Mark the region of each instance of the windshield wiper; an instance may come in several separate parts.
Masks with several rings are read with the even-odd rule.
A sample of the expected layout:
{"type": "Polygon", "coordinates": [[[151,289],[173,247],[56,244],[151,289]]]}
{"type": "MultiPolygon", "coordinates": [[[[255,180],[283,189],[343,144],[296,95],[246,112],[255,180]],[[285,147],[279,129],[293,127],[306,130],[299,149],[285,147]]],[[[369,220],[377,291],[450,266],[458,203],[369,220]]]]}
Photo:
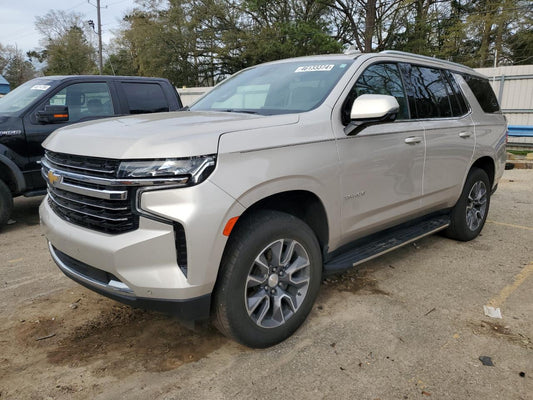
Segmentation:
{"type": "Polygon", "coordinates": [[[259,114],[259,112],[250,110],[242,109],[233,109],[229,108],[231,109],[225,109],[221,111],[228,112],[242,113],[253,114],[259,114]]]}

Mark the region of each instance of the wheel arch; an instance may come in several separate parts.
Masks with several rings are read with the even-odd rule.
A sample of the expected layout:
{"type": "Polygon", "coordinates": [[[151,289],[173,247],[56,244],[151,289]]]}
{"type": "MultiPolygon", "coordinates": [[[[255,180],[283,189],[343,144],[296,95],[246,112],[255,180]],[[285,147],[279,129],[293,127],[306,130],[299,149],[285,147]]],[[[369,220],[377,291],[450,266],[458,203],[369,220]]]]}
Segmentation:
{"type": "Polygon", "coordinates": [[[234,229],[246,221],[247,217],[257,211],[262,210],[270,210],[282,212],[292,215],[300,219],[308,225],[314,232],[320,245],[322,251],[326,248],[329,240],[329,225],[326,210],[322,202],[316,194],[306,190],[295,190],[276,193],[259,200],[247,208],[239,218],[234,229]]]}
{"type": "Polygon", "coordinates": [[[490,187],[492,188],[494,184],[495,174],[496,169],[495,168],[495,163],[493,159],[488,156],[485,156],[478,158],[472,165],[470,169],[471,170],[474,168],[478,168],[483,170],[486,172],[489,179],[490,187]]]}
{"type": "Polygon", "coordinates": [[[24,177],[22,173],[15,163],[4,155],[0,153],[0,178],[9,188],[14,195],[18,194],[24,191],[25,185],[24,177]]]}

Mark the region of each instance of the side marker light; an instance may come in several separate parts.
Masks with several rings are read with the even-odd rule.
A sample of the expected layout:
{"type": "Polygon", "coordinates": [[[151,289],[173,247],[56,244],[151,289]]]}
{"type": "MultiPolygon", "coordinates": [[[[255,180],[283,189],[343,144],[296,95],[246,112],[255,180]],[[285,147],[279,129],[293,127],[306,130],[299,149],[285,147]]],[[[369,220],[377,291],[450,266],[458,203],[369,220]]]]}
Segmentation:
{"type": "Polygon", "coordinates": [[[229,236],[239,217],[237,216],[238,217],[234,217],[228,220],[223,231],[223,235],[225,236],[229,236]]]}

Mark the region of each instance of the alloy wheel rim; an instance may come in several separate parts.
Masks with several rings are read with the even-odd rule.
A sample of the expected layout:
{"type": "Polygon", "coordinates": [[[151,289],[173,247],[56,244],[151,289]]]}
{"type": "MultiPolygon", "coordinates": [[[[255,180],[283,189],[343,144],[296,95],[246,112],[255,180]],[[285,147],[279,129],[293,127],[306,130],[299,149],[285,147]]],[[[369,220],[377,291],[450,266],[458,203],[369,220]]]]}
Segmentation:
{"type": "Polygon", "coordinates": [[[466,214],[466,220],[468,228],[472,231],[476,231],[480,226],[484,220],[486,212],[487,206],[487,189],[483,181],[477,181],[472,187],[470,191],[467,199],[466,214]]]}
{"type": "Polygon", "coordinates": [[[309,256],[306,250],[298,241],[291,239],[279,239],[269,244],[258,254],[249,270],[246,282],[245,299],[246,310],[250,318],[259,326],[263,328],[275,328],[282,325],[298,311],[306,297],[309,288],[311,269],[309,256]]]}

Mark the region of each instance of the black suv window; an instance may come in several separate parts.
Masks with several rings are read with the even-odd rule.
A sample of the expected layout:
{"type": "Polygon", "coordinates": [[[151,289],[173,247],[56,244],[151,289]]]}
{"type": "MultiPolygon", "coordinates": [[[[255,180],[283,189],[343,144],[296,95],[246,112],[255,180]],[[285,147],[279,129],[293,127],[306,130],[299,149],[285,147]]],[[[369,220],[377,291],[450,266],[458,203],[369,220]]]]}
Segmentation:
{"type": "Polygon", "coordinates": [[[447,89],[445,81],[440,70],[435,68],[416,66],[412,66],[411,71],[411,81],[413,85],[417,114],[418,118],[444,118],[453,116],[450,95],[447,89]]]}
{"type": "Polygon", "coordinates": [[[361,75],[357,80],[355,84],[352,88],[342,108],[342,122],[347,125],[350,120],[350,112],[355,98],[364,94],[382,94],[394,96],[397,100],[400,106],[399,114],[397,120],[409,119],[409,109],[400,73],[396,64],[392,63],[381,63],[369,66],[361,75]]]}
{"type": "Polygon", "coordinates": [[[499,105],[496,97],[489,83],[488,79],[483,79],[472,75],[464,74],[463,77],[472,91],[484,112],[489,113],[494,113],[500,111],[499,105]]]}
{"type": "Polygon", "coordinates": [[[48,105],[56,105],[67,106],[69,110],[69,122],[75,122],[87,118],[114,116],[114,109],[109,89],[107,84],[103,82],[96,82],[92,83],[75,83],[64,88],[57,93],[48,100],[48,105]]]}
{"type": "Polygon", "coordinates": [[[128,104],[130,114],[135,114],[161,112],[169,111],[169,106],[163,91],[160,85],[156,83],[145,83],[123,82],[122,86],[124,90],[128,104]]]}

